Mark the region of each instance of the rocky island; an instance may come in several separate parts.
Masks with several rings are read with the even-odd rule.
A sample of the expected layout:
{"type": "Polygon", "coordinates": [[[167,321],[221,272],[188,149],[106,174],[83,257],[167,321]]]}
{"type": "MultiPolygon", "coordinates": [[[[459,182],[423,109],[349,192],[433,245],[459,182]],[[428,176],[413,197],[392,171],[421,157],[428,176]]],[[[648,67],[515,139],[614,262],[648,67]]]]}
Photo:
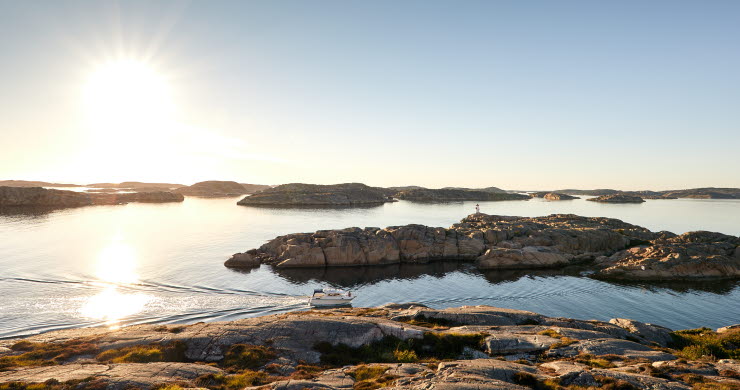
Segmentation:
{"type": "Polygon", "coordinates": [[[655,191],[651,190],[629,191],[623,191],[612,189],[580,190],[572,189],[558,190],[557,192],[572,195],[580,195],[597,196],[621,194],[632,196],[638,196],[644,199],[674,199],[683,198],[706,199],[740,199],[740,188],[721,188],[708,187],[702,188],[676,190],[655,191]]]}
{"type": "Polygon", "coordinates": [[[180,202],[184,200],[181,194],[160,191],[150,192],[118,193],[89,193],[41,188],[42,187],[11,187],[1,186],[0,191],[0,208],[21,207],[66,208],[93,205],[110,205],[134,202],[162,203],[167,202],[180,202]]]}
{"type": "Polygon", "coordinates": [[[530,193],[531,198],[542,198],[546,200],[556,201],[559,200],[568,200],[581,199],[578,197],[569,195],[561,193],[553,192],[543,192],[538,192],[530,193]]]}
{"type": "Polygon", "coordinates": [[[558,214],[542,217],[497,216],[477,213],[448,228],[419,225],[392,226],[385,228],[351,228],[292,234],[277,237],[258,248],[234,255],[225,264],[230,267],[251,267],[261,264],[270,264],[280,268],[380,265],[407,262],[425,262],[437,260],[474,261],[478,269],[522,269],[555,268],[584,263],[593,269],[595,277],[631,279],[636,272],[640,279],[661,279],[740,278],[740,238],[712,232],[691,232],[678,236],[670,232],[655,232],[617,219],[558,214]]]}
{"type": "Polygon", "coordinates": [[[252,206],[319,206],[340,207],[364,205],[378,205],[392,201],[384,189],[365,185],[360,183],[350,183],[330,185],[320,185],[296,183],[291,183],[269,188],[246,197],[239,201],[237,205],[252,206]]]}
{"type": "Polygon", "coordinates": [[[595,202],[606,203],[641,203],[646,202],[641,197],[619,193],[617,194],[605,195],[599,196],[595,198],[589,198],[586,200],[595,202]]]}
{"type": "Polygon", "coordinates": [[[531,197],[522,194],[501,192],[488,190],[477,190],[450,188],[436,189],[424,189],[415,189],[403,190],[394,195],[397,199],[424,202],[437,202],[460,201],[494,201],[517,200],[527,200],[531,197]]]}
{"type": "Polygon", "coordinates": [[[435,309],[409,302],[378,307],[304,311],[231,321],[185,325],[138,325],[118,329],[92,328],[57,331],[22,339],[0,340],[0,388],[18,390],[168,389],[201,388],[216,390],[268,389],[443,389],[580,390],[584,389],[645,390],[740,389],[740,329],[732,327],[675,331],[661,326],[620,318],[603,321],[550,317],[527,311],[481,306],[435,309]]]}
{"type": "Polygon", "coordinates": [[[221,197],[236,196],[250,193],[248,189],[242,184],[232,181],[206,181],[196,183],[190,186],[187,186],[176,189],[175,191],[181,194],[189,196],[210,197],[221,197]]]}

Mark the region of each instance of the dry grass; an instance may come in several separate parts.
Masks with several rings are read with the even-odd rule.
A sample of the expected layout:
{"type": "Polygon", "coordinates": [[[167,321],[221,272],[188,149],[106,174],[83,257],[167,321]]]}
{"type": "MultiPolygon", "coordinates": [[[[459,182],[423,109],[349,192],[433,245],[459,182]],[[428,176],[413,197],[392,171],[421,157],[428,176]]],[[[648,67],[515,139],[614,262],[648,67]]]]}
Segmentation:
{"type": "Polygon", "coordinates": [[[19,354],[0,357],[0,371],[18,367],[27,367],[51,365],[59,364],[76,356],[85,355],[91,355],[97,353],[98,349],[96,345],[91,340],[83,339],[77,339],[59,343],[35,343],[27,341],[21,341],[11,346],[11,350],[19,354]]]}
{"type": "Polygon", "coordinates": [[[186,361],[185,354],[187,347],[183,342],[176,341],[166,344],[155,343],[146,345],[140,345],[116,349],[106,350],[95,357],[99,361],[109,363],[139,363],[162,362],[182,362],[186,361]]]}
{"type": "Polygon", "coordinates": [[[371,390],[390,386],[399,377],[385,374],[389,367],[377,366],[369,366],[363,365],[358,367],[353,371],[349,372],[349,375],[355,379],[355,384],[353,388],[357,390],[371,390]]]}

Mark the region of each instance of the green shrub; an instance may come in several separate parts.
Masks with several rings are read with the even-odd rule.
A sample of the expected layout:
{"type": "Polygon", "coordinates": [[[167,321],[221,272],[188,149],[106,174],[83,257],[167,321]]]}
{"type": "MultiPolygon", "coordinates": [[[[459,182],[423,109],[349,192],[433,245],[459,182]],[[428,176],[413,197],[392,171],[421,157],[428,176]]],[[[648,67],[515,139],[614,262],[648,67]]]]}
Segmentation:
{"type": "Polygon", "coordinates": [[[693,329],[671,332],[672,340],[670,347],[678,350],[677,355],[684,358],[692,360],[705,359],[740,359],[740,329],[732,330],[722,333],[717,333],[708,328],[693,329]]]}
{"type": "Polygon", "coordinates": [[[394,357],[397,362],[404,363],[413,363],[418,361],[419,359],[415,351],[411,350],[395,350],[394,353],[394,357]]]}

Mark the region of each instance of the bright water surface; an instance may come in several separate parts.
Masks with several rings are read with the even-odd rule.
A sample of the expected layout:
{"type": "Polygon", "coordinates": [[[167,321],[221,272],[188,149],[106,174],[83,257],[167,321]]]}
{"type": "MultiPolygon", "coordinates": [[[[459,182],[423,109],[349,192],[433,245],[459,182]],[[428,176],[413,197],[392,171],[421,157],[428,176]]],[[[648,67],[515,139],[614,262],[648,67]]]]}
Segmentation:
{"type": "MultiPolygon", "coordinates": [[[[703,326],[718,327],[740,322],[740,281],[667,284],[603,282],[580,276],[578,270],[538,271],[477,271],[472,264],[447,262],[424,265],[397,265],[377,267],[283,270],[277,271],[268,266],[241,272],[225,268],[222,264],[231,254],[253,248],[278,235],[352,226],[385,226],[414,223],[447,227],[474,211],[474,201],[440,204],[417,204],[403,201],[370,208],[334,209],[287,209],[235,206],[238,198],[208,199],[188,197],[183,203],[85,207],[45,213],[0,213],[0,339],[65,328],[102,325],[114,327],[139,323],[170,323],[227,320],[306,308],[306,297],[316,286],[331,286],[352,289],[356,294],[355,306],[373,306],[391,302],[419,302],[435,308],[482,304],[535,311],[546,315],[605,320],[616,317],[637,319],[678,329],[703,326]]],[[[551,202],[536,199],[528,201],[481,202],[481,211],[490,214],[537,216],[558,213],[613,217],[654,230],[668,230],[678,233],[693,230],[708,230],[740,235],[740,200],[650,200],[642,204],[601,204],[582,200],[551,202]]]]}

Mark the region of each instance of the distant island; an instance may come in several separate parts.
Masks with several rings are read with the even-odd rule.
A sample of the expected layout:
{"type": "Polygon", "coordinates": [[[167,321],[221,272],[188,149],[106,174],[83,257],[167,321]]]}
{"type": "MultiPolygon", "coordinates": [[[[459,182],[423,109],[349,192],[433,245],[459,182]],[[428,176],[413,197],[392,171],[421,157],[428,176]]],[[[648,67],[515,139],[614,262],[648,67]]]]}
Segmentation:
{"type": "Polygon", "coordinates": [[[29,207],[62,208],[96,205],[112,205],[133,202],[159,203],[172,202],[182,202],[185,198],[180,194],[163,191],[117,193],[92,193],[50,189],[38,187],[16,187],[0,186],[0,207],[29,207]]]}
{"type": "Polygon", "coordinates": [[[344,206],[377,205],[392,201],[384,188],[371,187],[361,183],[349,183],[330,185],[320,185],[296,183],[290,183],[266,189],[241,199],[237,204],[248,206],[261,206],[265,205],[274,206],[344,206]]]}
{"type": "Polygon", "coordinates": [[[527,195],[512,193],[508,193],[500,190],[496,191],[476,190],[457,188],[444,188],[442,189],[413,189],[401,191],[393,196],[403,200],[427,202],[464,201],[494,201],[517,200],[528,200],[531,198],[527,195]]]}
{"type": "Polygon", "coordinates": [[[548,200],[554,201],[561,200],[569,200],[580,199],[579,197],[568,195],[563,193],[553,192],[549,192],[546,191],[542,192],[538,192],[530,193],[529,195],[534,198],[542,198],[548,200]]]}
{"type": "Polygon", "coordinates": [[[15,180],[0,180],[0,186],[15,187],[59,187],[57,188],[66,187],[83,187],[82,185],[74,184],[52,183],[53,182],[37,181],[15,180]]]}
{"type": "Polygon", "coordinates": [[[192,196],[211,197],[219,197],[236,196],[245,194],[249,194],[270,188],[271,187],[266,185],[246,184],[238,183],[234,181],[206,181],[196,183],[190,186],[184,186],[175,190],[175,191],[184,195],[192,196]]]}
{"type": "Polygon", "coordinates": [[[581,190],[571,189],[558,190],[554,192],[572,195],[578,195],[597,196],[621,194],[636,196],[646,199],[669,199],[684,198],[707,199],[740,199],[740,188],[721,188],[707,187],[701,188],[676,190],[654,191],[649,190],[635,191],[624,191],[612,189],[581,190]]]}
{"type": "Polygon", "coordinates": [[[614,193],[616,194],[603,195],[593,198],[586,199],[589,201],[604,203],[644,203],[645,201],[642,197],[630,195],[626,193],[614,193]]]}
{"type": "MultiPolygon", "coordinates": [[[[248,195],[236,203],[243,206],[308,207],[344,207],[375,206],[398,200],[432,203],[438,202],[527,200],[533,198],[539,198],[550,201],[578,200],[578,196],[595,196],[588,201],[607,203],[643,203],[645,199],[675,199],[682,198],[705,199],[740,199],[740,188],[703,188],[657,191],[624,191],[613,189],[601,189],[589,190],[569,189],[550,191],[509,191],[493,186],[477,188],[449,187],[434,189],[414,185],[389,187],[375,187],[360,183],[348,183],[328,185],[293,183],[275,186],[214,180],[199,182],[189,186],[175,183],[153,183],[134,181],[115,183],[65,184],[41,181],[6,180],[0,182],[0,186],[19,188],[87,187],[85,191],[94,194],[119,194],[125,192],[172,192],[186,196],[207,197],[227,197],[248,195]]],[[[49,198],[44,201],[53,203],[52,199],[57,199],[61,208],[71,203],[90,203],[86,200],[72,201],[62,196],[49,198]]],[[[135,201],[133,196],[120,196],[114,200],[89,200],[94,203],[135,201]]]]}

